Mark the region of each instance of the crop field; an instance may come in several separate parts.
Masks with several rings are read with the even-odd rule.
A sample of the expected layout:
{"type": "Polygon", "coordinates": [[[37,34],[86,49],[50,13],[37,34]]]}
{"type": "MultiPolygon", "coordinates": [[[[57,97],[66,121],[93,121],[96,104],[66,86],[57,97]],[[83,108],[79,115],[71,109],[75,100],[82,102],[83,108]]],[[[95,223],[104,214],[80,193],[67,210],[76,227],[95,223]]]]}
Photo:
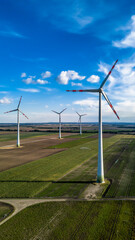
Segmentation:
{"type": "Polygon", "coordinates": [[[13,211],[13,207],[10,205],[0,202],[0,222],[5,218],[13,211]]]}
{"type": "MultiPolygon", "coordinates": [[[[58,138],[58,134],[56,135],[49,135],[37,136],[30,138],[26,138],[22,140],[21,139],[21,143],[22,147],[18,148],[16,148],[16,141],[0,142],[0,171],[4,171],[4,170],[18,166],[41,158],[44,157],[48,156],[57,152],[63,151],[63,149],[47,149],[45,148],[59,143],[65,142],[72,141],[72,139],[72,138],[66,138],[59,140],[58,138]]],[[[64,134],[65,137],[69,134],[64,134]]],[[[73,140],[75,140],[75,138],[73,138],[73,140]]]]}
{"type": "Polygon", "coordinates": [[[27,240],[31,239],[36,240],[40,239],[41,240],[57,240],[55,239],[64,240],[69,240],[74,239],[79,240],[83,239],[88,240],[105,240],[109,239],[118,240],[133,240],[135,236],[135,203],[131,201],[107,201],[97,202],[99,201],[91,202],[72,202],[68,201],[66,202],[44,203],[31,206],[25,209],[9,220],[0,227],[0,240],[27,240]]]}
{"type": "MultiPolygon", "coordinates": [[[[97,162],[98,140],[92,136],[88,138],[87,135],[86,142],[81,143],[83,139],[78,140],[74,138],[75,143],[76,141],[76,146],[72,146],[72,139],[68,138],[63,139],[62,141],[66,139],[71,141],[69,144],[68,149],[59,153],[56,153],[50,156],[4,171],[0,173],[0,198],[11,197],[57,197],[81,197],[83,192],[90,184],[94,186],[96,178],[97,166],[97,162]],[[87,143],[87,139],[89,140],[87,143]]],[[[130,164],[128,164],[129,158],[129,153],[131,156],[131,160],[134,155],[133,146],[135,145],[134,136],[118,135],[108,136],[104,138],[104,153],[105,175],[109,180],[111,178],[114,170],[116,175],[115,167],[121,173],[121,178],[126,170],[126,164],[133,169],[133,165],[134,161],[130,161],[130,164]],[[123,157],[125,157],[125,161],[122,161],[123,157]],[[133,152],[131,153],[131,148],[133,152]]],[[[110,192],[116,185],[118,189],[117,192],[118,193],[120,189],[123,189],[127,186],[119,182],[119,188],[117,182],[117,178],[113,178],[113,182],[105,196],[109,196],[110,192]]],[[[98,197],[105,193],[105,189],[101,189],[100,193],[98,197]]],[[[128,180],[130,186],[132,181],[128,180]]],[[[132,196],[134,195],[133,188],[132,189],[132,196]]],[[[57,148],[61,150],[59,143],[59,148],[57,148]]],[[[36,142],[35,147],[38,145],[36,142]]],[[[63,146],[63,141],[61,145],[63,146]]],[[[36,157],[39,155],[37,153],[36,157]]]]}
{"type": "MultiPolygon", "coordinates": [[[[17,136],[17,132],[13,133],[5,132],[1,132],[0,135],[0,142],[2,142],[16,140],[17,136]]],[[[35,132],[22,132],[21,134],[20,132],[21,139],[30,138],[41,136],[49,135],[52,133],[42,132],[37,132],[39,133],[35,132]]]]}
{"type": "MultiPolygon", "coordinates": [[[[45,198],[64,198],[65,202],[48,202],[31,206],[26,208],[11,218],[6,222],[0,226],[0,239],[5,240],[12,240],[29,239],[34,240],[43,239],[54,240],[58,239],[65,240],[75,239],[106,240],[110,239],[115,240],[135,240],[135,201],[128,201],[128,197],[135,198],[135,191],[134,187],[135,183],[135,139],[134,135],[104,134],[104,167],[106,180],[105,184],[96,184],[97,164],[98,142],[97,134],[85,134],[79,137],[79,135],[67,136],[65,135],[63,139],[59,140],[56,135],[41,136],[22,140],[23,147],[18,149],[0,149],[0,155],[3,154],[7,160],[0,163],[4,167],[11,162],[13,167],[0,172],[0,194],[1,202],[3,198],[34,198],[38,199],[45,198]],[[17,159],[15,165],[13,165],[13,158],[17,159]],[[20,166],[17,166],[17,160],[21,162],[20,166]],[[27,161],[23,162],[27,155],[27,161]],[[94,202],[88,200],[94,199],[94,202]],[[50,151],[48,156],[47,151],[50,151]],[[122,202],[121,198],[125,199],[122,202]]],[[[0,204],[0,215],[1,219],[10,213],[11,209],[4,209],[0,204]]],[[[2,147],[10,142],[1,142],[2,147]]]]}

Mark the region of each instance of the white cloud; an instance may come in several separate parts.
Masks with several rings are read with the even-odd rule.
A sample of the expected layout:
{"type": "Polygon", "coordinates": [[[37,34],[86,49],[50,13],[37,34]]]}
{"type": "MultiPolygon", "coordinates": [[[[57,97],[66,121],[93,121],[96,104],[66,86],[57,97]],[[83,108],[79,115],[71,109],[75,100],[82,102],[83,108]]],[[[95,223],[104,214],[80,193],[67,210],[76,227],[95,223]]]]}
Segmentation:
{"type": "Polygon", "coordinates": [[[60,75],[58,75],[57,80],[59,84],[67,85],[70,79],[71,80],[81,80],[85,79],[85,76],[81,76],[76,72],[72,70],[67,70],[69,71],[61,71],[60,75]]]}
{"type": "Polygon", "coordinates": [[[100,78],[99,76],[95,75],[91,75],[88,79],[87,77],[87,81],[92,83],[96,83],[99,82],[100,78]]]}
{"type": "Polygon", "coordinates": [[[47,105],[45,105],[46,110],[49,106],[47,105]]]}
{"type": "Polygon", "coordinates": [[[131,21],[130,22],[125,29],[122,30],[125,30],[127,34],[122,40],[118,41],[113,41],[113,45],[116,47],[121,48],[125,48],[130,47],[135,48],[135,16],[134,14],[131,18],[131,21]],[[127,30],[128,28],[128,32],[127,30]]]}
{"type": "Polygon", "coordinates": [[[41,92],[37,89],[28,89],[18,88],[19,91],[27,92],[34,93],[41,92]]]}
{"type": "Polygon", "coordinates": [[[47,84],[48,84],[48,81],[39,79],[38,78],[36,82],[42,85],[47,84]]]}
{"type": "Polygon", "coordinates": [[[71,85],[74,86],[78,86],[82,87],[82,83],[77,83],[71,82],[71,85]]]}
{"type": "Polygon", "coordinates": [[[4,97],[1,99],[0,100],[0,104],[9,104],[13,101],[11,99],[4,97]]]}
{"type": "Polygon", "coordinates": [[[21,75],[21,78],[26,77],[26,73],[24,71],[21,75]]]}
{"type": "Polygon", "coordinates": [[[35,83],[33,80],[32,76],[30,77],[29,77],[25,79],[23,79],[23,83],[24,82],[27,84],[35,83]]]}
{"type": "Polygon", "coordinates": [[[89,98],[85,99],[72,102],[74,103],[72,104],[83,106],[88,106],[92,108],[97,108],[98,106],[98,100],[95,98],[89,98]]]}
{"type": "Polygon", "coordinates": [[[41,75],[43,79],[51,77],[52,75],[50,71],[47,71],[41,74],[41,75]]]}

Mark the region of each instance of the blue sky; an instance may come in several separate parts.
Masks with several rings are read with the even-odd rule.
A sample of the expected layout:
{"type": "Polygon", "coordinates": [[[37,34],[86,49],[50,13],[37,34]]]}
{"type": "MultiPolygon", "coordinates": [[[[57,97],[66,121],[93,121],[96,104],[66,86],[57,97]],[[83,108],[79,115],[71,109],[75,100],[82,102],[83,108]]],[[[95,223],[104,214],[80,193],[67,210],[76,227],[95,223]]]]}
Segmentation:
{"type": "MultiPolygon", "coordinates": [[[[21,110],[27,114],[30,122],[42,122],[57,121],[58,117],[51,110],[60,111],[67,106],[67,110],[63,114],[62,121],[77,121],[78,117],[75,111],[82,113],[87,113],[83,120],[89,122],[98,121],[98,95],[85,93],[68,93],[65,89],[80,89],[97,88],[101,83],[114,62],[119,59],[118,63],[105,85],[104,89],[120,117],[122,122],[135,122],[135,107],[134,109],[135,96],[135,5],[134,1],[128,0],[117,1],[89,0],[26,0],[21,1],[13,0],[0,0],[0,80],[0,122],[16,122],[16,113],[4,115],[3,112],[16,108],[20,97],[23,96],[21,106],[21,110]]],[[[102,103],[103,109],[103,121],[114,122],[118,121],[115,115],[103,99],[102,103]]],[[[21,122],[28,122],[22,115],[21,122]]]]}

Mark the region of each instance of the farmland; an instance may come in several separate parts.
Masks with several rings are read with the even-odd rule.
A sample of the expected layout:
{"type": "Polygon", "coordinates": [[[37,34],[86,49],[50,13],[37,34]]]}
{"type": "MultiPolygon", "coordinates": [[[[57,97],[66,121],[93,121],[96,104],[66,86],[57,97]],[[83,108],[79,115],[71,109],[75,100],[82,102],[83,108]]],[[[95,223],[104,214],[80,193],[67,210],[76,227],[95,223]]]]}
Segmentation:
{"type": "Polygon", "coordinates": [[[106,180],[105,184],[96,184],[97,164],[98,140],[98,134],[86,133],[81,136],[72,134],[63,134],[63,139],[57,139],[58,134],[52,135],[40,135],[36,135],[22,139],[22,148],[4,149],[3,147],[15,142],[15,140],[5,141],[1,141],[0,145],[1,147],[0,153],[1,159],[0,186],[0,196],[1,200],[13,198],[24,199],[45,199],[54,200],[58,198],[59,202],[47,202],[34,205],[26,208],[11,218],[0,227],[0,239],[36,239],[51,239],[123,239],[134,239],[135,235],[134,225],[135,223],[135,205],[134,201],[135,193],[134,187],[135,183],[135,178],[134,174],[135,168],[135,139],[134,135],[107,133],[104,134],[104,167],[106,180]],[[13,158],[17,161],[13,164],[13,158]],[[134,200],[129,202],[129,198],[134,200]],[[17,230],[13,227],[17,225],[17,230]],[[6,229],[10,229],[7,234],[6,229]],[[65,198],[64,202],[60,200],[65,198]]]}
{"type": "Polygon", "coordinates": [[[13,207],[11,205],[0,202],[0,222],[8,216],[8,215],[12,213],[13,209],[13,207]]]}
{"type": "MultiPolygon", "coordinates": [[[[74,197],[78,196],[84,188],[88,185],[90,181],[96,180],[97,159],[97,155],[98,143],[96,138],[91,138],[94,140],[83,144],[73,147],[61,152],[23,165],[0,173],[0,197],[24,197],[57,196],[70,196],[74,197]]],[[[105,138],[104,140],[105,150],[108,146],[117,147],[116,141],[119,142],[122,137],[117,135],[109,138],[105,138]]]]}
{"type": "Polygon", "coordinates": [[[3,240],[36,239],[34,240],[40,239],[40,240],[44,239],[51,240],[59,239],[63,240],[76,239],[91,239],[89,240],[112,239],[114,240],[119,239],[124,240],[134,239],[135,233],[134,225],[135,223],[134,212],[135,214],[135,203],[130,201],[92,202],[68,202],[48,203],[44,203],[32,206],[25,209],[12,218],[0,227],[0,239],[3,240]]]}

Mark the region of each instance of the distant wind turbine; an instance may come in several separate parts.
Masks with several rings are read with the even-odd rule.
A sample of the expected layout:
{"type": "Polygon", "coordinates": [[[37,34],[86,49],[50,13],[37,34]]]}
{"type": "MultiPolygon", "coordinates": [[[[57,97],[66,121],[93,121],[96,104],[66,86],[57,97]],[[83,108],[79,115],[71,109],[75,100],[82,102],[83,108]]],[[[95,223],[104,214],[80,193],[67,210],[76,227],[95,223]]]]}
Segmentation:
{"type": "Polygon", "coordinates": [[[26,117],[28,120],[28,117],[21,111],[19,107],[20,107],[21,99],[22,101],[22,97],[21,95],[18,106],[16,107],[18,108],[7,112],[5,112],[5,114],[8,113],[17,111],[17,147],[20,147],[20,132],[19,127],[20,129],[20,125],[19,116],[20,118],[19,113],[20,113],[26,117]]]}
{"type": "Polygon", "coordinates": [[[63,109],[61,112],[57,112],[53,110],[51,111],[59,115],[59,139],[61,139],[61,114],[68,108],[63,109]]]}
{"type": "Polygon", "coordinates": [[[80,129],[80,135],[82,135],[82,125],[81,118],[86,115],[88,114],[80,114],[77,112],[75,113],[77,113],[79,117],[80,129]]]}
{"type": "Polygon", "coordinates": [[[102,130],[102,104],[101,106],[102,95],[103,95],[105,99],[113,111],[116,115],[118,119],[120,119],[114,108],[111,103],[107,96],[103,90],[104,89],[102,89],[107,80],[115,66],[118,61],[117,59],[116,61],[107,75],[103,81],[98,89],[94,89],[80,90],[66,90],[69,92],[88,92],[99,93],[99,134],[98,151],[98,163],[97,178],[97,182],[103,183],[104,181],[104,174],[103,157],[103,147],[102,130]]]}

